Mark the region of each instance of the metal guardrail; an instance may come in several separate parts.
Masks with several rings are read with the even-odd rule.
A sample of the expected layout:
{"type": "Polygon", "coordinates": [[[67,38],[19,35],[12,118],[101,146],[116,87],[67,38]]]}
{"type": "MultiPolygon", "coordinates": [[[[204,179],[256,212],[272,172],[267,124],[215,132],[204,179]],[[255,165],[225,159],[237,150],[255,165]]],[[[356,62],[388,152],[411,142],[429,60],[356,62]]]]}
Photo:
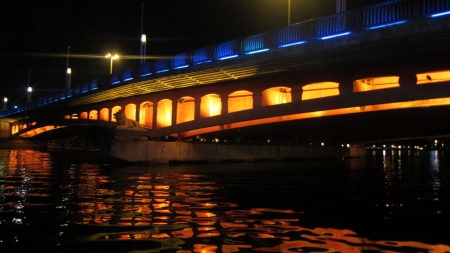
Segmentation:
{"type": "Polygon", "coordinates": [[[223,43],[194,51],[181,54],[165,59],[161,59],[116,73],[101,79],[96,79],[88,83],[42,98],[20,106],[16,109],[7,110],[0,113],[1,118],[66,99],[74,99],[81,94],[104,90],[115,85],[123,85],[133,79],[157,74],[181,68],[237,57],[248,54],[257,53],[273,49],[303,44],[309,41],[329,39],[335,37],[347,35],[357,31],[375,29],[407,22],[414,19],[435,17],[450,14],[450,0],[394,0],[329,16],[297,23],[277,30],[223,43]]]}

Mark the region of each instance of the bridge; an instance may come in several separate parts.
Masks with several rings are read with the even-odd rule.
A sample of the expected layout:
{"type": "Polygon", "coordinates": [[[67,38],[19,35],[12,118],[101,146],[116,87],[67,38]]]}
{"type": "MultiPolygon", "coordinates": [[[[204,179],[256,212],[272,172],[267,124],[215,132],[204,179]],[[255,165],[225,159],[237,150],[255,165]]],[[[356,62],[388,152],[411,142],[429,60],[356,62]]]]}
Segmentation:
{"type": "Polygon", "coordinates": [[[181,140],[243,141],[266,142],[281,140],[295,142],[323,141],[340,143],[367,142],[382,140],[449,135],[450,89],[450,68],[448,63],[450,49],[450,0],[394,0],[360,9],[302,22],[275,30],[150,62],[103,77],[60,92],[36,99],[15,109],[0,112],[1,138],[31,137],[56,128],[72,126],[97,126],[111,128],[117,127],[115,113],[124,111],[127,118],[140,123],[145,130],[145,135],[152,139],[175,138],[181,140]]]}

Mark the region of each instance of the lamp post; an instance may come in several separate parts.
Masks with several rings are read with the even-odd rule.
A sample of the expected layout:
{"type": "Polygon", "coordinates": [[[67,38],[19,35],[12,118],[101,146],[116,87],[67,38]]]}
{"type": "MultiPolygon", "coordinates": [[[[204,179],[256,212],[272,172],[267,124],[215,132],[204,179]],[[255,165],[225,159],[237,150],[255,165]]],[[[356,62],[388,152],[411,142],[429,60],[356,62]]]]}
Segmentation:
{"type": "Polygon", "coordinates": [[[140,63],[143,64],[145,63],[146,47],[146,34],[142,34],[141,37],[141,48],[140,52],[141,54],[141,58],[140,63]]]}
{"type": "Polygon", "coordinates": [[[67,62],[66,79],[66,89],[70,89],[71,83],[71,68],[69,68],[69,56],[70,46],[68,46],[67,57],[67,62]]]}
{"type": "Polygon", "coordinates": [[[288,0],[288,27],[290,25],[291,19],[291,0],[288,0]]]}
{"type": "Polygon", "coordinates": [[[3,111],[6,111],[7,109],[7,104],[8,100],[7,97],[4,97],[3,111]]]}
{"type": "Polygon", "coordinates": [[[27,92],[28,92],[27,95],[27,103],[30,103],[31,101],[31,99],[32,87],[28,87],[27,92]]]}
{"type": "Polygon", "coordinates": [[[113,60],[120,58],[119,57],[116,53],[113,57],[109,52],[105,57],[106,58],[110,58],[110,74],[112,74],[113,62],[113,60]]]}

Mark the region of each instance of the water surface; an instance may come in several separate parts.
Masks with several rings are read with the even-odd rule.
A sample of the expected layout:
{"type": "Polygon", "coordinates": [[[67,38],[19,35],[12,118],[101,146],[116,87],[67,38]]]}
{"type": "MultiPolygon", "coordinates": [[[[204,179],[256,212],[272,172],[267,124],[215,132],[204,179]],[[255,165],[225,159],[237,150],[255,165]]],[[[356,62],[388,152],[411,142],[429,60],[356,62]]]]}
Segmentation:
{"type": "Polygon", "coordinates": [[[384,150],[372,151],[366,159],[262,162],[188,165],[133,166],[115,163],[99,155],[82,153],[52,153],[29,150],[0,150],[0,251],[5,252],[34,252],[39,248],[49,252],[302,252],[450,252],[450,239],[447,232],[450,219],[449,155],[441,151],[412,151],[384,150]]]}

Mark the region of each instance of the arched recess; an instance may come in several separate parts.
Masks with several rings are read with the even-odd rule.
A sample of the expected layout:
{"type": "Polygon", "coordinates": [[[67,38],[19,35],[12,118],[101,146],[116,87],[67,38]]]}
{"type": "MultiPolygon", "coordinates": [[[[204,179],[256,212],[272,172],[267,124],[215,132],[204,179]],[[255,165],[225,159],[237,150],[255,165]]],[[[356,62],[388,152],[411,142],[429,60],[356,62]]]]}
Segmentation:
{"type": "Polygon", "coordinates": [[[87,112],[84,112],[80,113],[80,119],[88,119],[88,113],[87,112]]]}
{"type": "Polygon", "coordinates": [[[134,104],[129,104],[125,106],[125,113],[127,118],[132,120],[135,121],[136,119],[136,105],[134,104]]]}
{"type": "Polygon", "coordinates": [[[302,93],[302,100],[305,100],[314,99],[332,96],[337,96],[340,94],[339,89],[339,83],[333,82],[320,82],[318,83],[314,83],[306,85],[302,87],[303,92],[302,93]]]}
{"type": "Polygon", "coordinates": [[[274,88],[270,88],[263,91],[262,94],[261,106],[269,106],[283,104],[292,102],[291,88],[287,87],[272,87],[274,88]]]}
{"type": "Polygon", "coordinates": [[[103,121],[109,121],[109,110],[108,108],[104,108],[100,110],[100,112],[99,119],[103,121]]]}
{"type": "Polygon", "coordinates": [[[139,119],[139,123],[143,125],[144,127],[149,128],[153,128],[153,103],[149,101],[147,101],[140,104],[140,111],[139,109],[140,114],[139,119]]]}
{"type": "Polygon", "coordinates": [[[64,119],[70,119],[70,115],[66,115],[65,114],[64,119]]]}
{"type": "Polygon", "coordinates": [[[192,97],[186,96],[177,100],[177,113],[176,124],[179,124],[184,122],[193,121],[195,116],[195,99],[192,97]]]}
{"type": "Polygon", "coordinates": [[[98,118],[98,112],[97,110],[93,110],[89,112],[89,119],[92,120],[97,120],[98,118]]]}
{"type": "Polygon", "coordinates": [[[74,113],[71,115],[71,119],[79,119],[78,113],[74,113]]]}
{"type": "Polygon", "coordinates": [[[241,91],[236,91],[228,95],[228,113],[252,109],[253,107],[253,93],[249,91],[245,90],[239,90],[241,91]]]}
{"type": "Polygon", "coordinates": [[[120,110],[121,110],[121,106],[114,106],[111,111],[111,122],[117,122],[117,121],[114,115],[116,113],[120,110]]]}
{"type": "Polygon", "coordinates": [[[400,87],[399,80],[399,76],[387,76],[383,77],[374,77],[359,79],[354,81],[353,84],[353,92],[363,92],[375,90],[393,88],[400,87]]]}
{"type": "Polygon", "coordinates": [[[221,114],[222,105],[220,95],[216,94],[208,94],[202,97],[201,96],[200,113],[200,117],[202,118],[206,118],[216,116],[221,114]]]}
{"type": "Polygon", "coordinates": [[[160,100],[157,104],[157,128],[161,128],[171,126],[172,124],[172,100],[166,99],[162,99],[164,100],[160,100]]]}
{"type": "Polygon", "coordinates": [[[449,82],[450,80],[450,70],[443,70],[445,71],[440,71],[430,72],[418,74],[416,75],[417,77],[417,85],[428,84],[438,83],[443,82],[449,82]]]}

